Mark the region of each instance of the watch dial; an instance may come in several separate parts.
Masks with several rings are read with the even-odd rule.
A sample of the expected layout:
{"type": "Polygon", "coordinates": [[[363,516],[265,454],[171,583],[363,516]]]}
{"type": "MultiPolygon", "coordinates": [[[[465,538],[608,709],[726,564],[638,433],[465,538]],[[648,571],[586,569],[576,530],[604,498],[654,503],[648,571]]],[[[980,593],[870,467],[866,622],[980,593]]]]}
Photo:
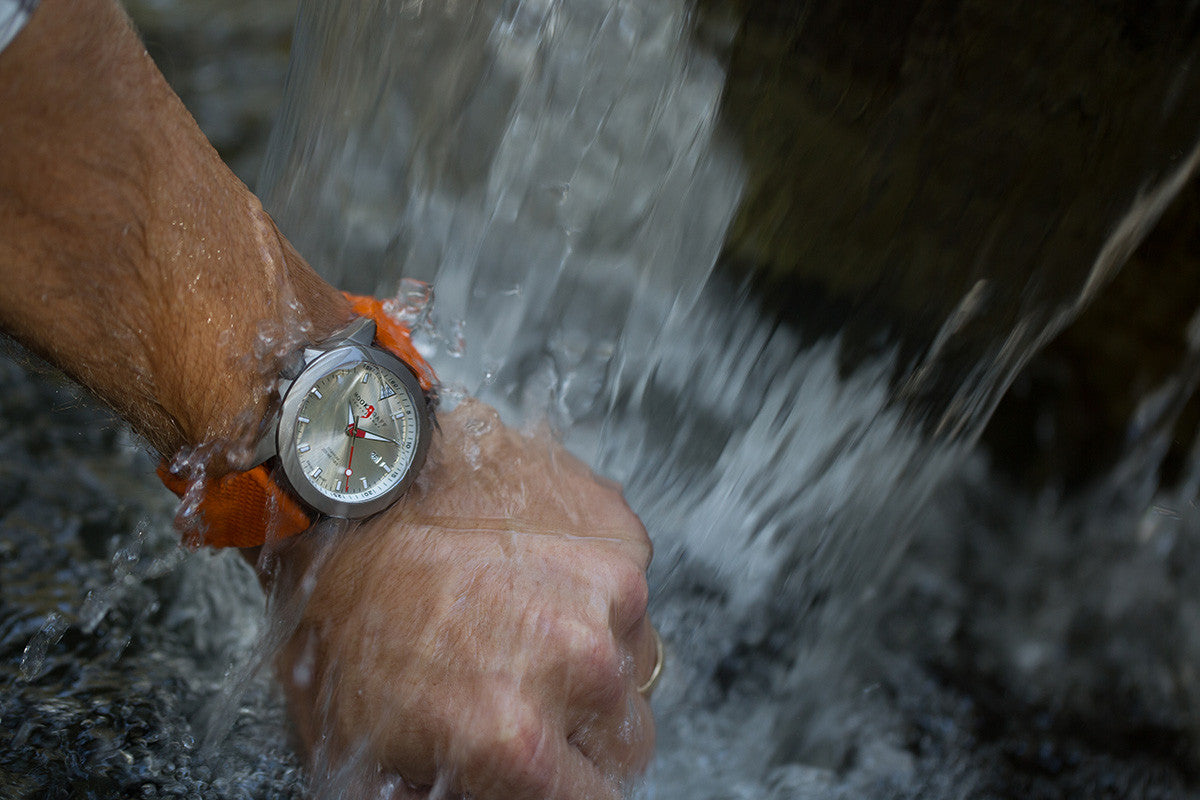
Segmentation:
{"type": "Polygon", "coordinates": [[[411,468],[417,447],[419,418],[414,404],[418,401],[399,378],[389,370],[369,362],[361,362],[340,368],[320,378],[305,395],[298,407],[293,447],[306,480],[320,493],[334,500],[351,503],[364,502],[377,498],[400,482],[411,468]]]}

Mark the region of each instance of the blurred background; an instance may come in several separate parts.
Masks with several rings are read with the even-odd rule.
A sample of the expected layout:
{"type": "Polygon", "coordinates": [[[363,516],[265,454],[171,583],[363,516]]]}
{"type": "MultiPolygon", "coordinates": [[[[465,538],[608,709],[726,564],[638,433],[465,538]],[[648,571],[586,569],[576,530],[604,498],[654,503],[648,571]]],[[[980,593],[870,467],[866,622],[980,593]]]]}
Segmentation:
{"type": "MultiPolygon", "coordinates": [[[[1200,398],[1200,189],[1194,176],[1200,135],[1200,21],[1193,3],[1098,0],[1074,4],[909,0],[883,5],[854,1],[703,0],[653,15],[613,1],[598,14],[640,55],[661,38],[677,82],[651,103],[650,131],[678,93],[693,98],[702,150],[674,195],[669,171],[648,205],[684,207],[681,240],[713,238],[712,257],[691,275],[697,292],[662,305],[703,309],[732,357],[704,376],[755,396],[727,401],[692,391],[697,370],[672,385],[665,364],[686,362],[659,337],[661,361],[599,371],[586,404],[571,392],[590,375],[554,347],[513,338],[513,352],[548,353],[556,366],[548,403],[522,401],[544,373],[533,355],[493,364],[470,353],[452,373],[471,392],[486,390],[524,410],[548,407],[569,440],[622,482],[657,540],[654,611],[675,647],[675,678],[656,701],[662,724],[661,756],[644,792],[653,797],[1196,797],[1200,694],[1200,398]],[[747,530],[717,543],[678,510],[717,486],[747,530]],[[689,471],[757,475],[732,457],[739,446],[762,454],[779,486],[709,484],[689,471]],[[661,445],[594,444],[615,423],[637,420],[663,437],[661,445]]],[[[230,559],[172,549],[169,500],[153,484],[149,459],[118,425],[61,380],[14,351],[0,373],[0,797],[300,796],[304,775],[288,745],[279,697],[253,666],[261,602],[245,569],[230,559]],[[48,469],[63,479],[54,488],[29,480],[48,469]]],[[[148,49],[222,155],[263,198],[304,254],[346,288],[392,291],[401,273],[433,280],[448,310],[428,334],[444,348],[474,300],[454,295],[453,247],[428,257],[415,244],[437,219],[415,216],[417,183],[472,202],[474,186],[513,186],[509,139],[487,146],[484,131],[521,114],[488,110],[486,86],[517,57],[498,47],[495,62],[457,66],[473,39],[437,27],[483,33],[536,16],[538,51],[510,92],[514,109],[535,91],[582,12],[570,3],[449,3],[442,18],[419,3],[372,3],[353,11],[308,6],[285,105],[296,1],[128,0],[148,49]],[[345,21],[359,14],[407,24],[456,82],[430,100],[395,76],[337,56],[366,33],[345,21]],[[378,247],[337,233],[365,224],[340,193],[323,205],[329,174],[353,175],[356,163],[390,176],[367,210],[390,209],[378,247]],[[347,80],[373,109],[394,92],[412,98],[383,123],[364,111],[340,122],[323,102],[357,102],[347,80]]],[[[626,226],[585,223],[570,252],[607,253],[597,241],[626,226]]],[[[406,64],[400,32],[362,59],[406,64]]],[[[573,331],[526,310],[524,319],[557,342],[573,331]]],[[[633,271],[639,286],[656,287],[663,274],[633,271]]],[[[490,198],[483,242],[498,241],[490,198]]],[[[464,347],[493,338],[467,326],[464,347]]],[[[640,195],[605,189],[615,206],[640,195]]],[[[554,121],[552,98],[531,107],[554,121]]],[[[614,84],[635,94],[627,71],[614,84]]],[[[539,213],[526,199],[516,219],[539,213]]]]}
{"type": "MultiPolygon", "coordinates": [[[[851,2],[801,3],[704,0],[695,9],[695,37],[714,49],[728,69],[720,120],[747,164],[748,183],[717,267],[737,281],[748,280],[763,309],[811,335],[851,324],[859,347],[891,331],[920,329],[913,342],[930,338],[975,283],[1003,264],[1011,297],[990,300],[1015,315],[1022,294],[1043,291],[1040,281],[1071,285],[1092,262],[1132,186],[1141,187],[1192,150],[1200,108],[1190,75],[1197,35],[1195,15],[1186,4],[1098,2],[1074,8],[907,0],[884,10],[851,2]],[[997,227],[1020,217],[1021,233],[997,242],[997,227]],[[1042,264],[1054,264],[1061,277],[1031,274],[1042,264]]],[[[1197,183],[1188,180],[1140,245],[1097,295],[1022,368],[983,433],[986,446],[1006,473],[1024,485],[1076,488],[1104,473],[1121,453],[1134,407],[1172,374],[1187,350],[1186,326],[1200,303],[1200,273],[1197,269],[1197,183]]],[[[126,3],[152,55],[225,160],[253,188],[262,168],[272,124],[281,105],[297,0],[238,3],[215,0],[132,0],[126,3]]],[[[1200,402],[1186,402],[1164,470],[1177,470],[1200,420],[1200,402]]]]}

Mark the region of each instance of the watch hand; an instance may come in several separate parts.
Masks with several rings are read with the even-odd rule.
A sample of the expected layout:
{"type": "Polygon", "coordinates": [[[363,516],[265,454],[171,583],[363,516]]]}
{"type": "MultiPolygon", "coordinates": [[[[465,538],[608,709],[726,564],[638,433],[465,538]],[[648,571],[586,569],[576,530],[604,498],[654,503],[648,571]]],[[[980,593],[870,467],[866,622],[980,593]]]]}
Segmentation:
{"type": "Polygon", "coordinates": [[[388,442],[399,446],[399,443],[392,439],[361,429],[356,429],[353,434],[356,438],[364,438],[370,440],[388,442]]]}
{"type": "Polygon", "coordinates": [[[353,403],[352,401],[348,402],[348,406],[347,431],[355,424],[355,417],[354,412],[353,403]]]}

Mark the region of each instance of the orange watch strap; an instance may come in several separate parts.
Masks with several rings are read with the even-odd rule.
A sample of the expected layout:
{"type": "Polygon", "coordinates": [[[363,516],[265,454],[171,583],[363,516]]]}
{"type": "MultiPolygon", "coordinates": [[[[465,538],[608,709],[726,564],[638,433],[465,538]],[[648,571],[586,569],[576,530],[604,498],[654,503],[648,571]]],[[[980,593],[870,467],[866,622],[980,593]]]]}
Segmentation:
{"type": "MultiPolygon", "coordinates": [[[[189,544],[217,547],[253,547],[292,536],[312,526],[313,519],[296,501],[271,478],[269,470],[263,464],[246,471],[226,474],[202,487],[199,510],[204,525],[200,536],[189,544]]],[[[165,460],[158,466],[157,474],[169,489],[182,498],[189,488],[189,482],[171,473],[165,460]]]]}
{"type": "MultiPolygon", "coordinates": [[[[202,533],[189,538],[189,544],[217,547],[251,547],[287,538],[308,529],[315,520],[292,495],[275,481],[264,464],[246,471],[227,474],[202,485],[198,508],[202,533]]],[[[432,393],[436,384],[436,374],[412,343],[409,329],[386,312],[386,302],[372,297],[344,293],[356,315],[372,319],[376,324],[376,342],[399,358],[412,369],[423,389],[432,393]]],[[[157,467],[157,474],[167,487],[182,499],[190,487],[191,481],[172,473],[165,458],[157,467]]],[[[188,532],[194,527],[190,520],[177,520],[177,526],[188,532]]]]}
{"type": "Polygon", "coordinates": [[[370,296],[354,295],[343,291],[344,296],[350,301],[352,309],[356,315],[373,320],[376,324],[376,332],[375,341],[382,347],[391,352],[412,369],[422,388],[427,392],[432,392],[437,382],[436,373],[413,344],[409,328],[398,321],[388,312],[387,307],[391,301],[382,301],[370,296]]]}

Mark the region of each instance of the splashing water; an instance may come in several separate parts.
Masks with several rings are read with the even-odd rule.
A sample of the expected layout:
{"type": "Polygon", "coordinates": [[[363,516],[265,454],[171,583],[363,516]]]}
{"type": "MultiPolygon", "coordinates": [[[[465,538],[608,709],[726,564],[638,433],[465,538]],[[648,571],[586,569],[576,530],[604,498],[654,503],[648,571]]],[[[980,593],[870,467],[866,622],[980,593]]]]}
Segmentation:
{"type": "Polygon", "coordinates": [[[738,288],[710,275],[741,194],[743,170],[736,152],[722,142],[717,120],[725,74],[716,58],[688,42],[688,8],[681,2],[579,1],[410,5],[361,13],[311,3],[303,12],[286,113],[265,173],[267,203],[333,281],[384,292],[402,274],[434,283],[439,311],[465,328],[465,355],[442,371],[518,419],[548,416],[577,452],[620,481],[656,539],[654,615],[672,643],[672,675],[657,703],[662,729],[659,760],[646,791],[664,797],[837,795],[882,780],[916,786],[918,767],[895,725],[864,726],[857,717],[876,705],[856,698],[873,670],[855,667],[873,614],[868,603],[918,530],[917,512],[957,468],[1012,377],[1110,278],[1195,170],[1196,149],[1133,197],[1081,282],[1001,320],[988,307],[995,280],[983,280],[963,298],[916,364],[899,365],[895,349],[860,361],[848,377],[839,367],[840,337],[810,344],[762,319],[738,288]],[[965,368],[950,361],[971,328],[991,324],[990,341],[965,368]],[[906,403],[949,375],[958,383],[926,405],[906,403]],[[827,770],[854,764],[850,781],[827,770]]]}
{"type": "MultiPolygon", "coordinates": [[[[486,0],[454,3],[304,4],[298,27],[287,99],[264,173],[263,199],[301,251],[341,288],[395,296],[394,312],[414,323],[418,343],[456,392],[481,395],[514,422],[549,418],[575,452],[621,483],[655,539],[652,614],[669,644],[668,674],[655,698],[660,754],[640,794],[659,798],[956,797],[1013,793],[1000,777],[1026,763],[1066,795],[1183,796],[1186,782],[1149,748],[1064,735],[1047,709],[1063,706],[1126,719],[1147,738],[1196,736],[1198,629],[1200,440],[1174,489],[1159,488],[1154,473],[1175,416],[1196,387],[1200,322],[1176,375],[1140,407],[1135,446],[1115,472],[1077,506],[1048,495],[1030,500],[1000,486],[970,446],[1015,372],[1102,287],[1196,169],[1197,150],[1149,166],[1117,191],[1119,209],[1063,289],[984,275],[911,359],[891,340],[846,367],[844,332],[809,339],[764,317],[742,287],[713,272],[749,173],[718,122],[726,76],[720,59],[691,36],[691,8],[674,0],[486,0]],[[990,698],[927,666],[928,653],[940,664],[985,664],[1013,678],[990,698]],[[1033,299],[1000,315],[994,297],[1008,293],[1033,299]],[[1120,672],[1122,697],[1101,701],[1120,672]]],[[[64,477],[108,499],[89,515],[60,496],[39,499],[69,512],[45,521],[16,497],[26,477],[3,472],[4,586],[23,585],[19,567],[47,557],[43,537],[73,554],[75,564],[47,596],[0,617],[0,641],[26,683],[0,701],[0,778],[29,771],[41,751],[72,749],[98,781],[96,796],[298,796],[304,784],[284,737],[281,704],[261,678],[216,714],[229,733],[207,761],[183,745],[260,633],[261,599],[243,565],[201,554],[173,560],[167,510],[156,500],[138,501],[148,525],[112,506],[132,491],[114,477],[136,460],[127,444],[99,443],[101,480],[77,462],[64,477]],[[143,533],[97,544],[86,529],[100,529],[143,533]]],[[[5,419],[24,420],[28,403],[6,391],[5,419]]],[[[71,451],[56,440],[37,469],[71,451]]],[[[33,446],[4,435],[0,448],[25,453],[33,446]]]]}

